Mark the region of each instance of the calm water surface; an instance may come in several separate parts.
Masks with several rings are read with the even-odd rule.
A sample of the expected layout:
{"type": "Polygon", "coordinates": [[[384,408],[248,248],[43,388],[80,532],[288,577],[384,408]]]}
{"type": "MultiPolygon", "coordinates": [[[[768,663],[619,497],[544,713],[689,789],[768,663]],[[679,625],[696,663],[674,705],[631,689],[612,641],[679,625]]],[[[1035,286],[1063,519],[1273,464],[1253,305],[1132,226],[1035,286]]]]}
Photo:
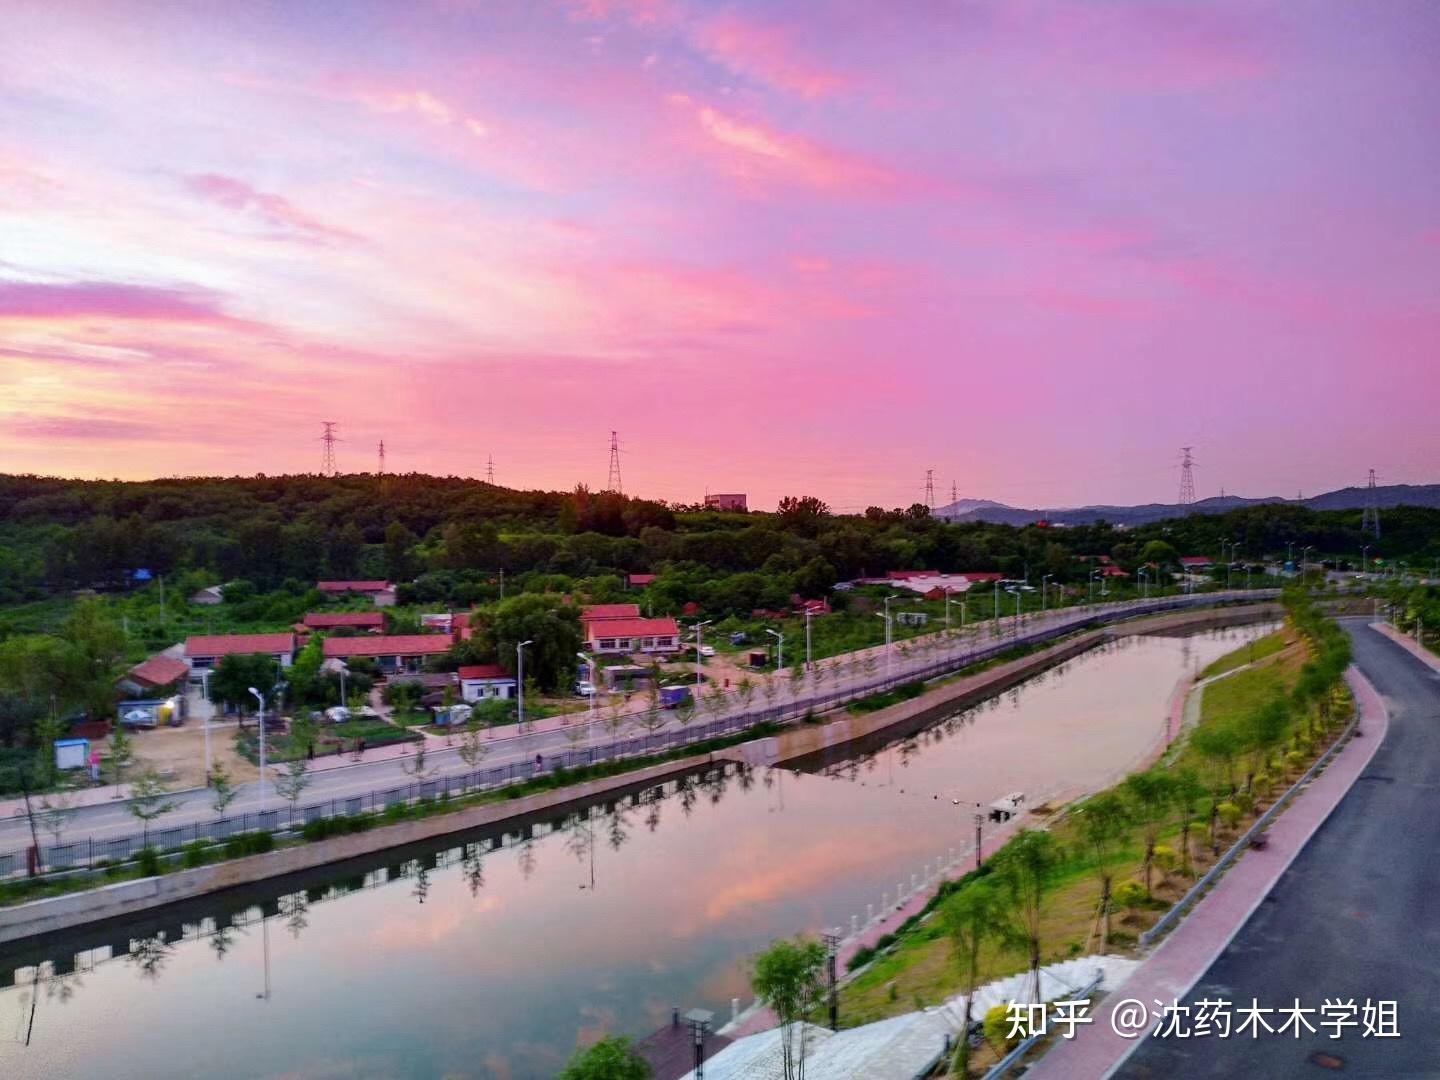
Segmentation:
{"type": "Polygon", "coordinates": [[[642,1034],[665,1022],[671,1006],[705,1006],[727,1017],[731,996],[748,1000],[744,960],[777,935],[848,922],[928,863],[968,851],[971,806],[954,807],[951,799],[986,802],[1018,789],[1037,799],[1092,788],[1123,772],[1159,744],[1176,680],[1266,630],[1253,627],[1180,638],[1126,638],[903,741],[814,775],[777,770],[713,773],[521,831],[464,836],[237,897],[213,898],[134,922],[0,951],[0,1077],[539,1077],[552,1075],[578,1042],[612,1030],[642,1034]]]}

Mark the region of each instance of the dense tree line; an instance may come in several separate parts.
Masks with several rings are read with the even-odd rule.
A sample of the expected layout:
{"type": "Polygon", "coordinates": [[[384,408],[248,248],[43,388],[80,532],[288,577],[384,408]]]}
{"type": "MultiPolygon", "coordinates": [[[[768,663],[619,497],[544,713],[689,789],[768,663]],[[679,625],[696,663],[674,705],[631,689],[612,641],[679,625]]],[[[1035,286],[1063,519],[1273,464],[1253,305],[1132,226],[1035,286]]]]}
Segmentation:
{"type": "MultiPolygon", "coordinates": [[[[321,578],[383,578],[415,584],[414,598],[467,602],[493,598],[502,571],[521,589],[530,575],[576,580],[669,570],[692,598],[701,586],[731,596],[719,606],[776,604],[792,591],[818,596],[836,580],[897,569],[980,570],[1079,581],[1087,571],[1073,556],[1106,554],[1130,570],[1146,559],[1146,544],[1163,540],[1170,555],[1219,554],[1221,539],[1236,542],[1241,557],[1253,560],[1309,545],[1316,557],[1355,559],[1363,542],[1359,511],[1318,512],[1287,505],[1260,505],[1217,515],[1197,515],[1123,531],[1105,524],[1071,528],[939,522],[919,506],[842,516],[810,497],[786,498],[776,514],[705,511],[578,488],[571,492],[513,491],[457,477],[360,475],[326,478],[312,475],[218,479],[167,479],[139,483],[0,476],[0,603],[34,599],[76,588],[120,589],[141,569],[157,576],[197,570],[219,580],[250,582],[259,594],[321,578]]],[[[1440,510],[1403,507],[1386,511],[1384,537],[1370,542],[1372,557],[1411,559],[1425,568],[1440,554],[1440,510]]]]}

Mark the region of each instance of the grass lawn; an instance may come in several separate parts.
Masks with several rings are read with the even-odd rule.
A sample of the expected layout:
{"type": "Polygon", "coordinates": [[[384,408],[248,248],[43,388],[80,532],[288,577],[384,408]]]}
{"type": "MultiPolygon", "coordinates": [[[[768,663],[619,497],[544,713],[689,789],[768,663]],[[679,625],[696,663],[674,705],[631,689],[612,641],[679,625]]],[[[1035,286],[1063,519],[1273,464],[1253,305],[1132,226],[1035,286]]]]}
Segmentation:
{"type": "Polygon", "coordinates": [[[1201,672],[1201,678],[1209,678],[1276,654],[1296,640],[1296,634],[1288,627],[1283,627],[1274,633],[1267,635],[1216,660],[1201,672]]]}
{"type": "MultiPolygon", "coordinates": [[[[341,723],[317,725],[315,753],[319,756],[352,751],[357,740],[364,738],[367,749],[399,742],[417,741],[421,736],[403,727],[399,727],[384,720],[360,718],[341,723]]],[[[273,763],[291,760],[297,752],[288,733],[267,732],[267,761],[273,763]]],[[[235,734],[237,752],[253,764],[258,764],[258,735],[253,725],[235,734]]]]}
{"type": "Polygon", "coordinates": [[[1296,683],[1299,669],[1308,657],[1308,650],[1298,640],[1270,653],[1275,658],[1268,663],[1239,672],[1204,689],[1201,705],[1201,723],[1225,722],[1253,711],[1277,694],[1289,692],[1296,683]]]}

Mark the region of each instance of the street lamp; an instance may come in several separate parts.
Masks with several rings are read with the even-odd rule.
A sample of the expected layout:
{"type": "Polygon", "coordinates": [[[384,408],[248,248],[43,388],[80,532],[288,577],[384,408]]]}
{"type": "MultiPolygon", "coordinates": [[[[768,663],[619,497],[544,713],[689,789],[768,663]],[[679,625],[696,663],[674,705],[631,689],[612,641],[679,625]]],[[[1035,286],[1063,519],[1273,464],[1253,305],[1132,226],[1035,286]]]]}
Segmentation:
{"type": "Polygon", "coordinates": [[[1046,609],[1047,603],[1048,583],[1054,574],[1046,574],[1041,578],[1042,605],[1041,610],[1042,616],[1046,609]]]}
{"type": "Polygon", "coordinates": [[[263,694],[256,688],[250,686],[249,691],[257,700],[259,711],[259,797],[261,808],[263,809],[265,798],[266,747],[265,734],[265,721],[264,712],[265,700],[263,694]]]}
{"type": "Polygon", "coordinates": [[[523,733],[525,721],[524,708],[524,649],[533,643],[533,638],[516,644],[517,660],[517,732],[523,733]]]}
{"type": "Polygon", "coordinates": [[[805,618],[806,667],[807,671],[811,669],[812,665],[812,621],[814,613],[808,606],[804,612],[805,618]]]}
{"type": "Polygon", "coordinates": [[[702,662],[703,628],[710,624],[711,620],[699,621],[693,626],[696,642],[696,677],[695,682],[698,693],[703,683],[702,662]]]}
{"type": "Polygon", "coordinates": [[[202,697],[206,705],[203,723],[206,785],[209,786],[211,782],[212,764],[209,725],[210,714],[212,709],[208,691],[208,679],[211,672],[207,669],[202,669],[201,673],[202,691],[202,697]]]}
{"type": "Polygon", "coordinates": [[[1148,586],[1147,571],[1143,568],[1137,571],[1142,587],[1142,598],[1148,599],[1148,586]]]}
{"type": "Polygon", "coordinates": [[[891,658],[891,617],[888,613],[875,613],[876,617],[883,619],[885,624],[886,677],[887,684],[890,678],[891,658]]]}
{"type": "Polygon", "coordinates": [[[783,648],[784,634],[766,627],[766,633],[776,638],[777,642],[777,657],[776,668],[777,672],[783,668],[783,648]]]}
{"type": "Polygon", "coordinates": [[[593,722],[595,712],[596,682],[596,662],[594,658],[583,652],[577,652],[576,656],[586,663],[588,669],[589,701],[589,713],[593,722]]]}
{"type": "Polygon", "coordinates": [[[1362,545],[1361,570],[1362,574],[1367,573],[1368,563],[1368,552],[1370,549],[1370,545],[1362,545]]]}
{"type": "MultiPolygon", "coordinates": [[[[981,846],[982,842],[982,833],[985,817],[981,810],[981,804],[976,801],[973,816],[973,823],[975,831],[975,868],[978,872],[981,868],[982,856],[981,846]]],[[[960,806],[962,802],[957,798],[952,800],[953,805],[960,806]]]]}

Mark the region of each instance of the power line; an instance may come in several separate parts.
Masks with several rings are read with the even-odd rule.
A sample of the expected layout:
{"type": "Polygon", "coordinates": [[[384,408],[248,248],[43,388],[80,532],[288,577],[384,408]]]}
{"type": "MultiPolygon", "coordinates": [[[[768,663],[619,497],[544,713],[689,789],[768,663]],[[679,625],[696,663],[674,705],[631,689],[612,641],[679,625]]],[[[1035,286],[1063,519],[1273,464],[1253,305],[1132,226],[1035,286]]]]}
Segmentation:
{"type": "Polygon", "coordinates": [[[618,443],[618,433],[612,430],[611,434],[609,460],[609,472],[607,488],[618,494],[623,491],[620,462],[620,449],[618,443]]]}
{"type": "Polygon", "coordinates": [[[1366,502],[1362,515],[1361,530],[1362,535],[1368,532],[1378,539],[1381,534],[1379,513],[1376,490],[1376,469],[1370,468],[1368,475],[1366,502]]]}
{"type": "Polygon", "coordinates": [[[336,466],[334,445],[338,438],[336,431],[339,423],[331,421],[323,421],[321,438],[322,444],[322,459],[321,474],[327,476],[334,476],[336,472],[336,466]]]}
{"type": "Polygon", "coordinates": [[[1195,502],[1195,491],[1193,469],[1196,464],[1191,455],[1192,447],[1181,447],[1183,457],[1181,468],[1178,503],[1183,507],[1190,507],[1195,502]]]}

